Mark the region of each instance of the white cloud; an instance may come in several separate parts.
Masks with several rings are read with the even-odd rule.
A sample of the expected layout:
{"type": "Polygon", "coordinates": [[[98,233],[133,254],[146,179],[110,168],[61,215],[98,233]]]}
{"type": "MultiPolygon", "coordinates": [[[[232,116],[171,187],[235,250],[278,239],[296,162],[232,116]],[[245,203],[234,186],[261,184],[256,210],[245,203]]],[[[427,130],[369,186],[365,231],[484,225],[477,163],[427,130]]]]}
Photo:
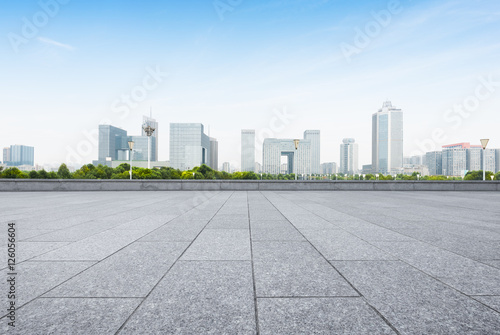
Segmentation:
{"type": "Polygon", "coordinates": [[[76,49],[72,46],[68,44],[64,44],[47,38],[42,37],[38,37],[38,41],[42,42],[43,43],[48,44],[62,48],[72,51],[76,49]]]}

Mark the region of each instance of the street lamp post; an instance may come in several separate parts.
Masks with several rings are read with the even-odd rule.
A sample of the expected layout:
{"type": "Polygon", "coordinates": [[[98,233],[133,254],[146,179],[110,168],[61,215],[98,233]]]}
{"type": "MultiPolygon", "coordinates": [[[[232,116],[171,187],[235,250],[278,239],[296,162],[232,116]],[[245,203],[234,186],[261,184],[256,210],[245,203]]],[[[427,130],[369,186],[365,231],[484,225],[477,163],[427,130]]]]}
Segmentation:
{"type": "Polygon", "coordinates": [[[294,163],[295,176],[295,180],[297,180],[297,167],[295,163],[296,163],[296,158],[298,147],[300,141],[299,139],[295,139],[293,140],[295,148],[294,163]]]}
{"type": "Polygon", "coordinates": [[[486,159],[485,150],[487,145],[489,141],[489,139],[480,139],[483,151],[483,181],[487,180],[486,179],[486,159]]]}
{"type": "Polygon", "coordinates": [[[129,148],[130,152],[129,156],[130,164],[130,170],[129,172],[130,176],[130,180],[132,180],[132,155],[134,143],[133,141],[128,141],[129,148]]]}
{"type": "Polygon", "coordinates": [[[148,169],[150,169],[150,161],[151,143],[150,145],[151,137],[155,130],[155,128],[150,126],[150,125],[145,124],[143,127],[143,129],[148,137],[148,169]]]}

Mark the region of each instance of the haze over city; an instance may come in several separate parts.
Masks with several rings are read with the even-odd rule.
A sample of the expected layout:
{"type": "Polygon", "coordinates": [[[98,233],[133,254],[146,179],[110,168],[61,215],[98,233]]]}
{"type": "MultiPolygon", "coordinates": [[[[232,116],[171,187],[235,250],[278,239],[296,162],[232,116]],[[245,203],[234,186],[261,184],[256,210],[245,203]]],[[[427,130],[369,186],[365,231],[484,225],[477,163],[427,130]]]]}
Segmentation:
{"type": "MultiPolygon", "coordinates": [[[[404,156],[425,153],[450,143],[467,142],[479,144],[479,138],[491,138],[490,148],[499,148],[498,134],[500,95],[499,51],[500,3],[493,1],[358,1],[354,4],[346,1],[309,1],[232,1],[155,2],[146,1],[124,5],[119,2],[42,1],[8,2],[1,13],[0,29],[5,37],[0,45],[1,88],[3,107],[0,129],[0,147],[17,144],[35,146],[35,163],[56,165],[67,161],[72,150],[79,153],[82,165],[97,158],[97,140],[89,147],[81,145],[97,134],[98,125],[105,122],[139,135],[142,116],[152,112],[159,125],[159,160],[169,160],[169,122],[201,122],[219,142],[219,162],[227,161],[240,166],[240,129],[256,129],[256,135],[273,133],[276,138],[300,138],[306,129],[321,129],[321,162],[339,161],[339,146],[344,138],[355,138],[359,146],[359,165],[371,163],[371,117],[387,99],[404,112],[404,156]],[[289,123],[275,125],[276,113],[288,113],[289,123]],[[144,92],[129,101],[124,97],[144,92]]],[[[257,162],[262,160],[262,142],[257,141],[257,162]]]]}

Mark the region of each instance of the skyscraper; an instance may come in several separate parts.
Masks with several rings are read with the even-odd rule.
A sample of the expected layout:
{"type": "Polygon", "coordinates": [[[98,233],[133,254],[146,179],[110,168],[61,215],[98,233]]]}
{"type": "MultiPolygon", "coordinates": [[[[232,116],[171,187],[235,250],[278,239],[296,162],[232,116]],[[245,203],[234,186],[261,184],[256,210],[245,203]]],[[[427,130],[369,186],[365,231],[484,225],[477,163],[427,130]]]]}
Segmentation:
{"type": "Polygon", "coordinates": [[[3,148],[3,164],[8,164],[10,161],[10,147],[7,147],[3,148]]]}
{"type": "Polygon", "coordinates": [[[314,174],[320,174],[321,172],[320,157],[320,130],[306,130],[304,133],[304,139],[312,141],[311,142],[311,173],[314,174]]]}
{"type": "Polygon", "coordinates": [[[21,145],[11,145],[9,150],[10,158],[7,165],[12,166],[18,166],[25,165],[34,166],[34,147],[27,146],[21,145]]]}
{"type": "Polygon", "coordinates": [[[197,166],[204,164],[209,164],[210,156],[210,139],[204,132],[204,126],[200,123],[170,123],[170,163],[172,168],[183,170],[189,170],[197,166]]]}
{"type": "Polygon", "coordinates": [[[448,176],[462,176],[467,169],[467,148],[470,148],[470,143],[458,143],[460,144],[455,144],[443,146],[442,155],[442,171],[443,175],[448,176]]]}
{"type": "Polygon", "coordinates": [[[481,146],[471,146],[469,145],[466,149],[466,169],[470,171],[477,171],[482,170],[483,160],[483,150],[481,146]]]}
{"type": "Polygon", "coordinates": [[[97,164],[105,164],[109,159],[114,160],[127,160],[129,148],[128,143],[127,131],[110,125],[99,125],[98,159],[97,164]]]}
{"type": "Polygon", "coordinates": [[[248,171],[249,172],[255,172],[255,130],[241,130],[241,171],[244,172],[248,171]]]}
{"type": "Polygon", "coordinates": [[[390,174],[400,173],[403,166],[403,111],[394,107],[390,101],[386,101],[378,112],[372,115],[372,170],[377,173],[390,174]]]}
{"type": "MultiPolygon", "coordinates": [[[[147,134],[142,136],[127,136],[127,149],[128,147],[128,141],[133,141],[134,143],[132,158],[135,161],[148,161],[148,138],[147,134]]],[[[156,154],[157,142],[156,143],[157,138],[155,136],[151,136],[150,160],[150,161],[154,162],[158,161],[156,154]]]]}
{"type": "Polygon", "coordinates": [[[353,138],[345,138],[340,146],[340,173],[351,175],[355,175],[359,172],[358,161],[358,145],[353,138]]]}
{"type": "Polygon", "coordinates": [[[429,173],[430,175],[434,176],[441,175],[443,174],[442,163],[442,151],[436,151],[432,152],[427,152],[426,155],[426,166],[428,167],[429,173]]]}
{"type": "Polygon", "coordinates": [[[211,137],[210,140],[210,156],[209,165],[212,169],[217,170],[218,170],[218,143],[217,139],[211,137]]]}
{"type": "Polygon", "coordinates": [[[280,174],[282,161],[281,160],[282,156],[286,158],[287,170],[287,174],[293,173],[300,174],[311,174],[311,140],[304,139],[299,141],[300,142],[295,150],[295,144],[293,139],[285,139],[265,138],[263,145],[263,164],[262,169],[263,173],[276,174],[274,175],[280,174]]]}
{"type": "Polygon", "coordinates": [[[499,172],[500,170],[500,149],[495,149],[495,173],[499,172]]]}
{"type": "MultiPolygon", "coordinates": [[[[159,131],[158,127],[158,123],[156,119],[152,118],[152,115],[150,113],[150,117],[146,116],[143,116],[143,124],[141,128],[142,136],[147,136],[146,132],[144,130],[144,126],[149,126],[156,129],[155,130],[151,137],[151,149],[152,153],[150,161],[158,161],[158,135],[159,131]],[[155,143],[154,147],[153,143],[155,143]]],[[[147,161],[147,156],[146,159],[147,161]]]]}
{"type": "Polygon", "coordinates": [[[322,174],[336,174],[337,172],[337,167],[335,162],[326,162],[328,163],[323,163],[321,164],[322,170],[322,174]]]}
{"type": "Polygon", "coordinates": [[[494,149],[486,149],[484,153],[485,157],[485,163],[486,165],[484,169],[486,171],[490,171],[494,173],[495,173],[496,167],[496,150],[494,149]]]}
{"type": "Polygon", "coordinates": [[[222,171],[229,173],[231,173],[230,164],[229,162],[224,162],[222,166],[222,171]]]}

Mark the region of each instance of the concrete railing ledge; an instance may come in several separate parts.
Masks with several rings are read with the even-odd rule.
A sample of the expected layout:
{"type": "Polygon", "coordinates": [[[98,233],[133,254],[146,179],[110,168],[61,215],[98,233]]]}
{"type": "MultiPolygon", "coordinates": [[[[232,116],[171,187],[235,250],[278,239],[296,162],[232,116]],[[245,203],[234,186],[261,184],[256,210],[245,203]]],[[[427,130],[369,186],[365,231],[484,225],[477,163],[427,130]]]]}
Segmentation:
{"type": "Polygon", "coordinates": [[[255,191],[259,190],[264,191],[363,191],[500,191],[500,181],[363,181],[337,181],[333,180],[309,181],[246,180],[109,180],[97,180],[53,179],[45,180],[23,179],[0,179],[0,192],[15,192],[72,191],[186,191],[255,191]]]}

